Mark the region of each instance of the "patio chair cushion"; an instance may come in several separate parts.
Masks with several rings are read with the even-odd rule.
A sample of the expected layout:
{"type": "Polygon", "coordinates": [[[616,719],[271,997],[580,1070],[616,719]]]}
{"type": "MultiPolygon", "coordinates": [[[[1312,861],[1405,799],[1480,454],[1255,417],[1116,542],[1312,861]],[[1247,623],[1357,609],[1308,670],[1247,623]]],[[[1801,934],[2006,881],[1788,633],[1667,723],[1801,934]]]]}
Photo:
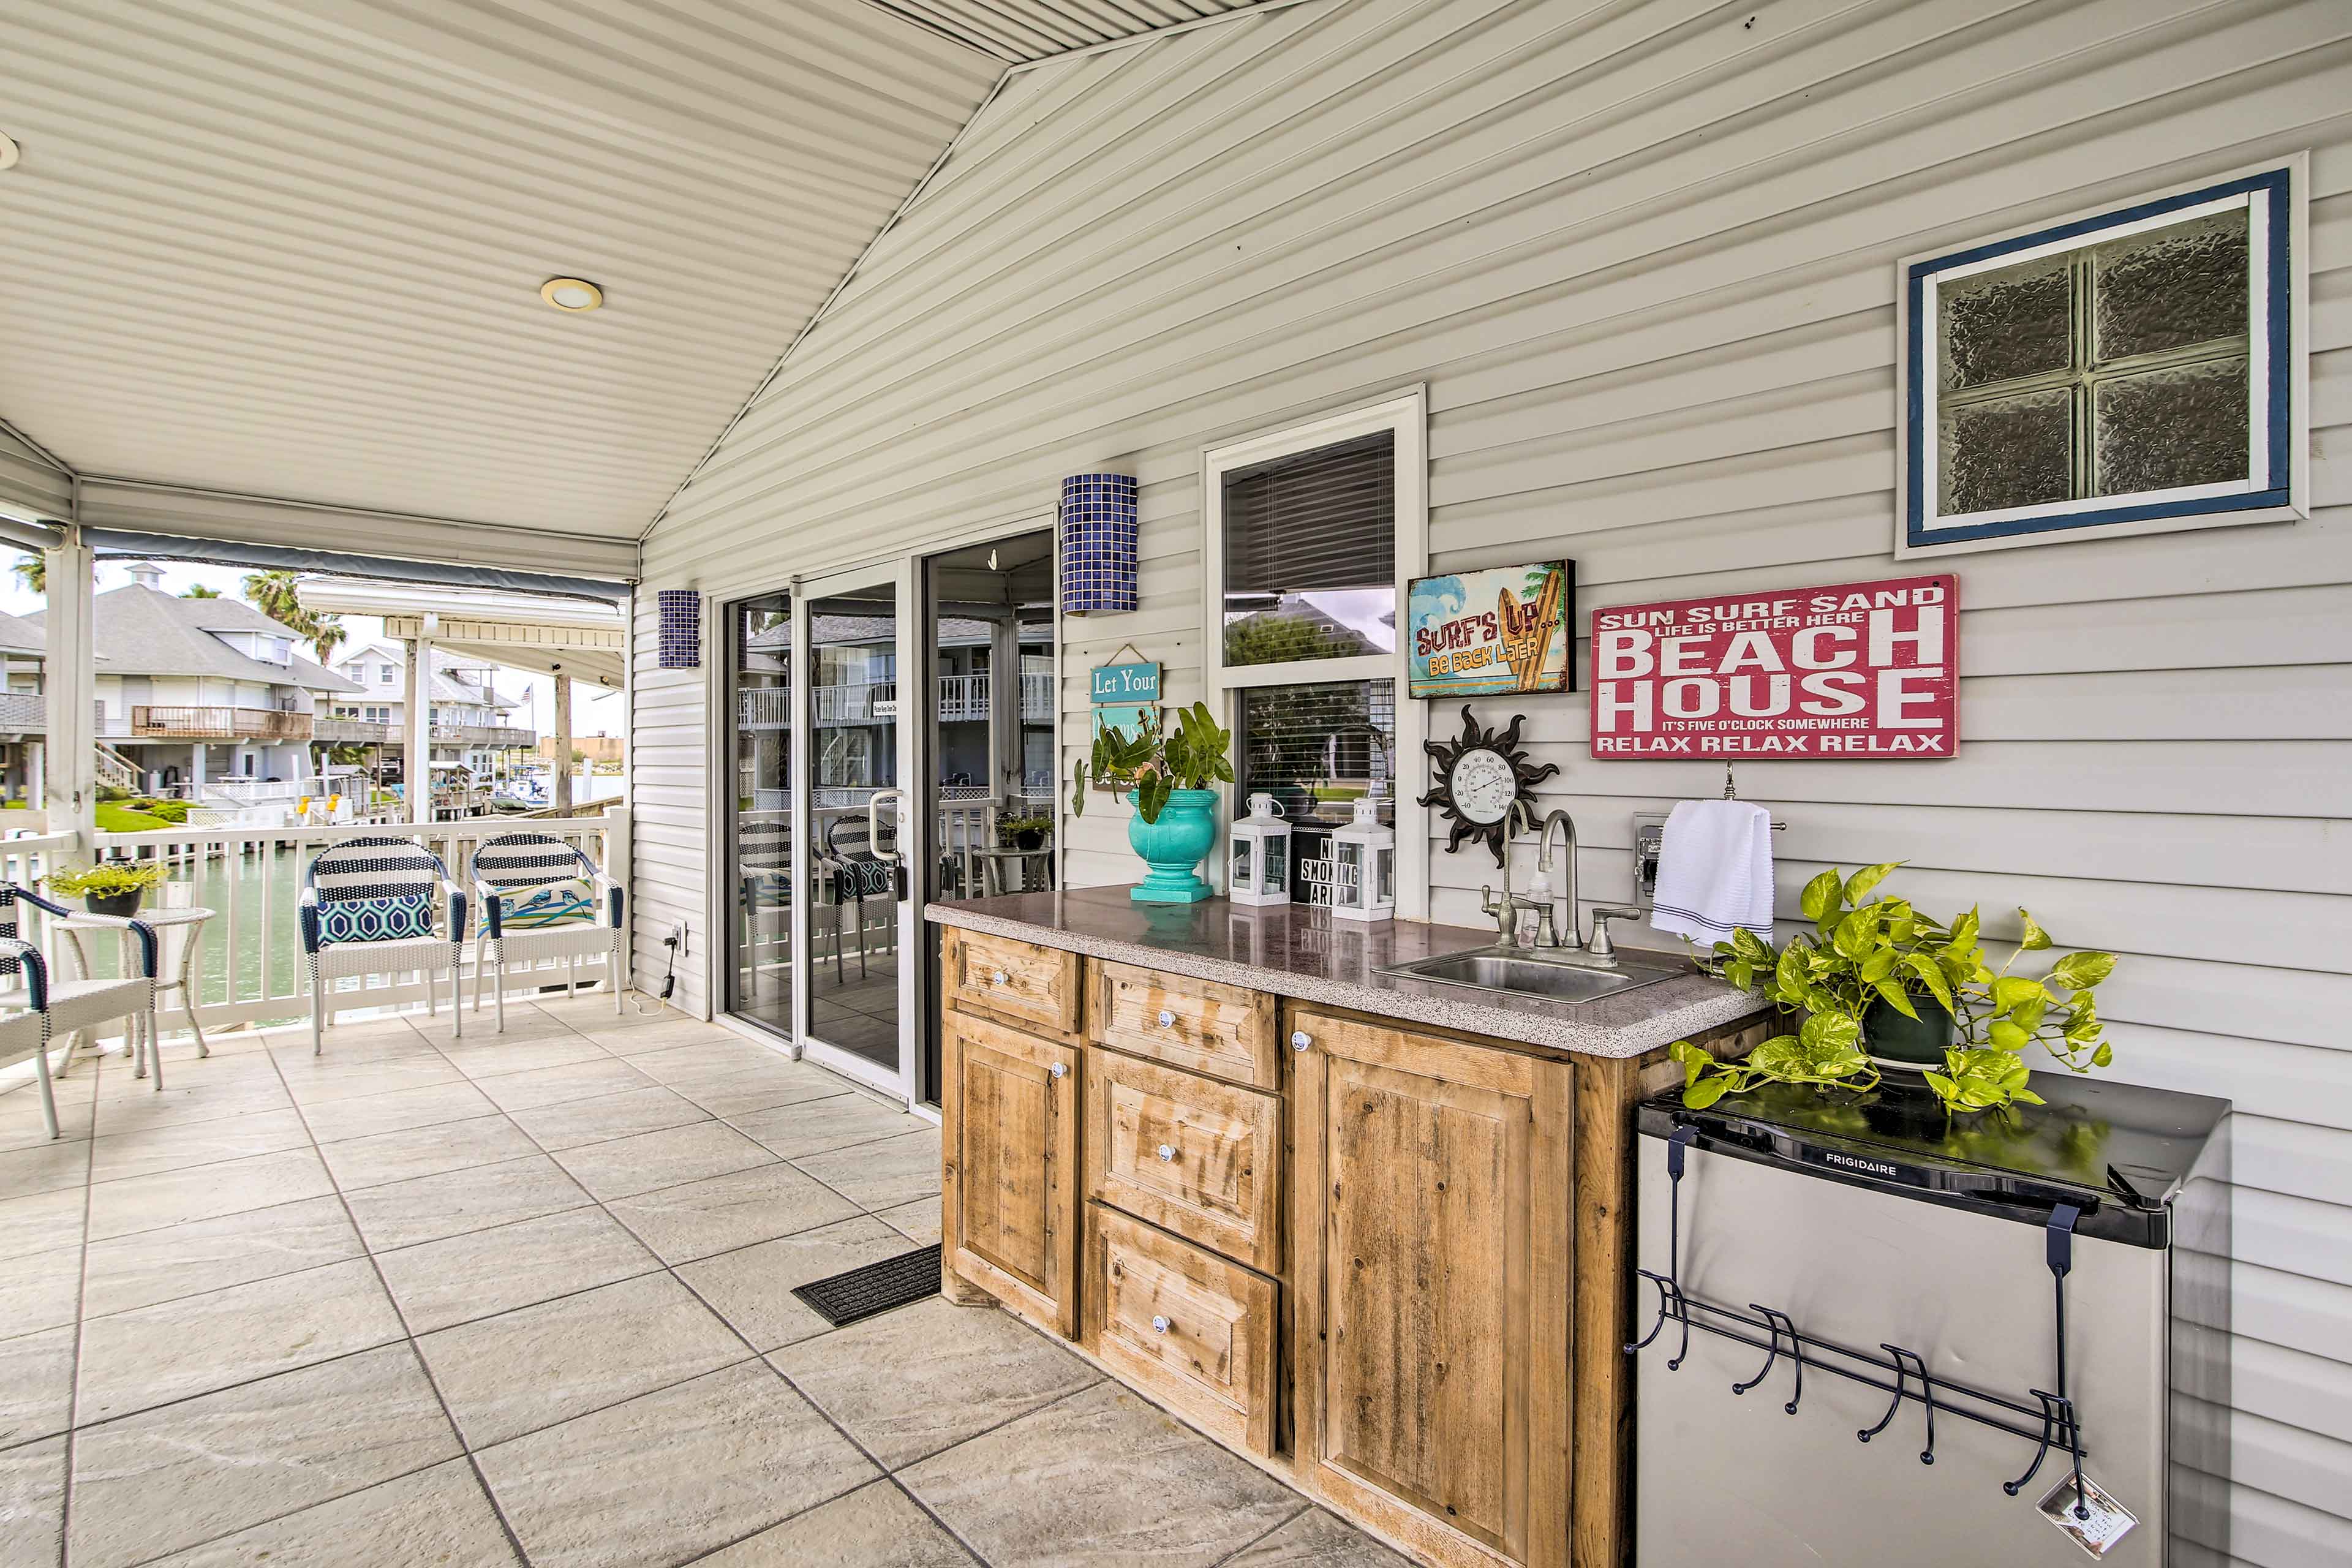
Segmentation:
{"type": "Polygon", "coordinates": [[[320,936],[327,942],[369,942],[409,939],[429,935],[432,931],[435,900],[431,893],[327,900],[320,905],[320,936]]]}
{"type": "Polygon", "coordinates": [[[534,929],[573,923],[592,922],[595,920],[594,889],[585,879],[572,879],[546,885],[517,897],[500,897],[501,924],[506,927],[534,929]]]}

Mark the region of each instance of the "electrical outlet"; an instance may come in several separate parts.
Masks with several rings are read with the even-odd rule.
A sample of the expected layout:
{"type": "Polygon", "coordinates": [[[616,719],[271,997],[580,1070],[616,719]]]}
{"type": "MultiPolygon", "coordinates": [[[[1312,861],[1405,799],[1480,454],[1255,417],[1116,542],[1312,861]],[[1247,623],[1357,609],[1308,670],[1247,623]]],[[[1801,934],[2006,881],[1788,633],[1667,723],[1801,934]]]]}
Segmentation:
{"type": "Polygon", "coordinates": [[[687,922],[683,919],[675,922],[665,944],[675,946],[679,956],[684,956],[687,952],[688,930],[687,922]]]}
{"type": "Polygon", "coordinates": [[[1664,815],[1636,814],[1633,818],[1634,901],[1638,908],[1648,910],[1654,907],[1664,827],[1666,819],[1664,815]]]}

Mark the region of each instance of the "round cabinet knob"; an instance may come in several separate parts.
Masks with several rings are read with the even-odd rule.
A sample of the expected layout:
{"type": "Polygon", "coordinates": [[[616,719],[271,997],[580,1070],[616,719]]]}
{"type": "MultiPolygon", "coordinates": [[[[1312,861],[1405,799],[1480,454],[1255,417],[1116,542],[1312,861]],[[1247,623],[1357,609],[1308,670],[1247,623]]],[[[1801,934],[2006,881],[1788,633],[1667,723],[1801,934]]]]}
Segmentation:
{"type": "Polygon", "coordinates": [[[1161,1334],[1167,1333],[1172,1326],[1171,1320],[1163,1315],[1152,1318],[1152,1326],[1155,1331],[1161,1334]]]}
{"type": "Polygon", "coordinates": [[[1056,1062],[1050,1065],[1048,1068],[1049,1077],[1057,1080],[1065,1077],[1068,1069],[1065,1063],[1056,1062]]]}
{"type": "Polygon", "coordinates": [[[1171,1144],[1162,1143],[1158,1146],[1157,1156],[1161,1162],[1172,1162],[1175,1156],[1175,1149],[1171,1144]]]}
{"type": "Polygon", "coordinates": [[[1308,1049],[1312,1042],[1310,1037],[1305,1031],[1296,1031],[1290,1037],[1290,1044],[1295,1052],[1304,1052],[1308,1049]]]}
{"type": "Polygon", "coordinates": [[[1006,972],[1000,970],[992,973],[990,978],[990,983],[993,985],[1002,986],[1008,983],[1009,977],[1006,972]]]}
{"type": "Polygon", "coordinates": [[[1162,1027],[1172,1027],[1176,1021],[1173,1011],[1163,1009],[1158,1015],[1158,1023],[1162,1027]]]}

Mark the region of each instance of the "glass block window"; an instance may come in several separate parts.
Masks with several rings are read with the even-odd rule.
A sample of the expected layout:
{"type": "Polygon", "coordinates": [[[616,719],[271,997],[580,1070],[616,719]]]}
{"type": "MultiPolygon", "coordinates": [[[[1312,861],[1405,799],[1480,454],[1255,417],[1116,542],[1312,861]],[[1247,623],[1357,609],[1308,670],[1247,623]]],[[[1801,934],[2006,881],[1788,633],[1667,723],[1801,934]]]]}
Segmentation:
{"type": "Polygon", "coordinates": [[[2280,168],[1904,266],[1906,408],[1901,551],[2045,542],[2094,528],[2112,531],[2291,515],[2294,495],[2289,171],[2280,168]]]}
{"type": "Polygon", "coordinates": [[[1234,797],[1241,801],[1258,792],[1274,795],[1293,829],[1296,858],[1326,854],[1328,834],[1349,821],[1355,800],[1369,795],[1380,801],[1379,820],[1395,825],[1396,686],[1392,679],[1255,687],[1241,691],[1234,753],[1238,763],[1234,797]]]}

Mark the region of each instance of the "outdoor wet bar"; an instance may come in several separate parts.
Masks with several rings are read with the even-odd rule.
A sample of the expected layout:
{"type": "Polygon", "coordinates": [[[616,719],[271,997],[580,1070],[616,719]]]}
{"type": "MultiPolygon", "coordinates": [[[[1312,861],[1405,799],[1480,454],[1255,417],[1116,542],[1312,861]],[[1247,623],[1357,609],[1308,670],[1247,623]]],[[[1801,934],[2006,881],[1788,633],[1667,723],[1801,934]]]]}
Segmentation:
{"type": "Polygon", "coordinates": [[[1001,1301],[1220,1441],[1432,1563],[1567,1563],[1621,1559],[1630,1492],[1633,1103],[1682,1077],[1665,1047],[1688,1037],[1731,1055],[1750,1042],[1762,1005],[1673,955],[1620,950],[1612,967],[1556,967],[1592,998],[1580,1003],[1464,987],[1393,972],[1493,942],[1494,933],[1415,923],[1351,921],[1309,907],[1145,903],[1115,888],[1007,896],[929,909],[943,929],[943,1268],[952,1298],[1001,1301]]]}

